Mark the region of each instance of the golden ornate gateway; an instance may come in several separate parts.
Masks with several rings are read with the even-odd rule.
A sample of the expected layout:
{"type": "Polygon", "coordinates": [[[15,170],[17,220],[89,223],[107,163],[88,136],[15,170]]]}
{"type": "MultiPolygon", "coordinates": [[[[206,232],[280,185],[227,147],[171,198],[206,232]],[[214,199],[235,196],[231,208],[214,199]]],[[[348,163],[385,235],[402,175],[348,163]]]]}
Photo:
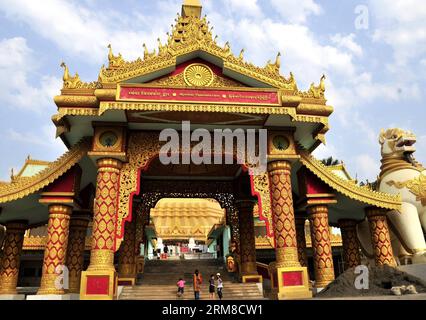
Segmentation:
{"type": "MultiPolygon", "coordinates": [[[[159,41],[158,50],[150,51],[145,45],[142,58],[127,62],[108,45],[108,67],[103,66],[96,81],[86,83],[64,63],[63,89],[54,99],[59,111],[53,118],[57,133],[70,150],[56,161],[23,170],[9,182],[0,182],[0,222],[12,226],[6,232],[6,254],[1,263],[0,292],[15,293],[20,252],[24,244],[44,248],[44,266],[39,295],[62,295],[65,291],[54,287],[55,269],[64,262],[73,268],[73,291],[77,291],[80,282],[80,299],[116,299],[118,280],[134,284],[136,270],[143,271],[143,260],[135,256],[140,244],[146,241],[151,209],[163,198],[201,198],[216,199],[226,216],[220,224],[230,228],[230,261],[237,265],[241,282],[262,281],[262,276],[271,278],[273,298],[293,299],[310,297],[306,259],[306,242],[312,245],[317,288],[326,285],[335,278],[332,269],[332,246],[337,241],[330,233],[330,226],[338,227],[343,220],[346,247],[357,247],[353,235],[353,225],[366,218],[365,211],[369,212],[371,232],[383,235],[387,241],[389,235],[384,211],[401,209],[401,198],[397,195],[384,194],[358,185],[346,174],[337,174],[338,169],[325,166],[310,154],[324,141],[329,129],[328,118],[334,110],[325,99],[325,75],[321,77],[318,85],[312,84],[307,91],[299,91],[294,74],[285,77],[280,74],[281,54],[260,68],[244,59],[244,50],[235,56],[230,44],[220,45],[213,35],[206,17],[201,16],[201,4],[195,0],[186,0],[165,44],[159,41]],[[163,143],[159,138],[164,129],[174,129],[179,140],[194,132],[196,128],[203,128],[208,134],[220,130],[247,135],[260,129],[267,130],[265,142],[249,142],[239,149],[238,137],[232,137],[232,151],[228,150],[226,144],[217,150],[211,146],[197,153],[212,157],[218,150],[221,157],[229,156],[234,162],[224,162],[163,164],[159,159],[163,143]],[[259,244],[273,248],[276,260],[268,266],[268,272],[261,275],[257,271],[255,233],[256,223],[264,226],[265,232],[256,237],[259,244]],[[81,256],[84,252],[84,229],[87,223],[73,223],[73,218],[82,213],[91,217],[93,224],[86,246],[90,244],[90,266],[83,273],[81,256]],[[266,146],[267,171],[256,174],[252,163],[247,160],[248,144],[256,149],[266,146]],[[22,239],[23,226],[35,227],[47,225],[48,239],[22,239]],[[311,219],[311,236],[297,237],[296,220],[305,221],[311,219]],[[193,124],[187,132],[181,127],[183,121],[193,124]],[[114,259],[119,254],[119,275],[115,269],[114,259]],[[68,242],[74,245],[67,250],[68,242]]],[[[394,259],[390,242],[381,243],[372,238],[373,245],[386,253],[375,257],[378,264],[392,264],[394,259]]],[[[200,138],[190,141],[189,150],[182,146],[173,151],[181,157],[191,154],[200,138]]],[[[417,192],[415,181],[406,187],[417,192]]],[[[220,229],[212,227],[213,235],[220,229]]],[[[26,166],[38,165],[27,161],[26,166]]]]}

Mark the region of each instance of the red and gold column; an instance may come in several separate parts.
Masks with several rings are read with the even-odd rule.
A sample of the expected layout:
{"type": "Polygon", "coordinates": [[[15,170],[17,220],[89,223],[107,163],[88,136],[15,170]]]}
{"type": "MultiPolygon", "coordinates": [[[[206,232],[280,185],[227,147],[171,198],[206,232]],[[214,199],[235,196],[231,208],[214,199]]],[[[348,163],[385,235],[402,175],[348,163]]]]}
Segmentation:
{"type": "Polygon", "coordinates": [[[135,216],[132,222],[126,222],[125,228],[124,239],[118,252],[119,261],[118,267],[119,285],[134,285],[136,278],[136,247],[135,243],[136,229],[135,216]]]}
{"type": "Polygon", "coordinates": [[[293,204],[291,178],[291,163],[288,161],[275,161],[268,164],[268,168],[271,198],[271,207],[275,240],[276,264],[276,278],[274,283],[278,284],[278,290],[277,297],[280,299],[299,299],[312,297],[309,287],[309,281],[306,267],[302,267],[299,263],[294,210],[293,204]]]}
{"type": "Polygon", "coordinates": [[[376,266],[387,265],[395,266],[396,264],[393,254],[390,237],[389,229],[387,221],[386,210],[384,209],[374,207],[366,208],[366,214],[369,222],[372,241],[372,245],[374,253],[375,259],[376,266]]]}
{"type": "Polygon", "coordinates": [[[3,256],[1,260],[0,271],[0,295],[17,295],[17,291],[16,289],[18,281],[20,261],[24,238],[24,235],[27,227],[27,223],[22,221],[16,221],[14,222],[10,222],[6,224],[6,233],[4,243],[3,256]]]}
{"type": "Polygon", "coordinates": [[[296,236],[297,242],[298,256],[299,262],[302,267],[307,267],[308,263],[306,251],[306,239],[305,228],[306,218],[304,217],[297,217],[296,220],[296,236]]]}
{"type": "Polygon", "coordinates": [[[90,219],[89,215],[79,214],[74,212],[71,218],[68,245],[66,264],[68,268],[69,274],[69,288],[68,292],[74,294],[79,294],[80,292],[81,274],[83,270],[84,261],[85,243],[87,233],[87,229],[90,219]]]}
{"type": "Polygon", "coordinates": [[[347,269],[354,268],[361,264],[360,247],[357,234],[356,227],[357,223],[356,220],[347,219],[343,219],[338,221],[339,226],[341,230],[342,241],[343,247],[343,254],[345,266],[345,270],[347,269]]]}
{"type": "Polygon", "coordinates": [[[108,300],[115,299],[117,295],[117,274],[114,267],[114,259],[116,236],[116,226],[118,206],[119,184],[120,171],[122,164],[120,160],[106,158],[97,161],[98,169],[92,233],[92,247],[90,260],[90,264],[88,270],[82,273],[80,299],[85,300],[97,299],[100,300],[108,300]]]}
{"type": "Polygon", "coordinates": [[[44,254],[44,258],[42,271],[41,284],[39,289],[36,295],[62,295],[66,293],[60,282],[58,280],[62,273],[65,277],[64,270],[67,250],[69,231],[70,217],[72,213],[72,207],[60,204],[51,204],[49,207],[49,217],[47,231],[47,241],[44,254]]]}
{"type": "Polygon", "coordinates": [[[240,258],[241,262],[240,271],[243,282],[258,282],[262,280],[262,277],[258,275],[257,271],[256,258],[255,236],[254,231],[254,223],[253,210],[255,202],[251,200],[240,200],[236,201],[236,205],[239,211],[239,220],[240,242],[240,258]]]}
{"type": "Polygon", "coordinates": [[[328,205],[315,205],[308,208],[308,211],[311,229],[311,237],[314,263],[315,285],[316,288],[323,288],[335,279],[330,234],[330,229],[328,221],[328,205]]]}

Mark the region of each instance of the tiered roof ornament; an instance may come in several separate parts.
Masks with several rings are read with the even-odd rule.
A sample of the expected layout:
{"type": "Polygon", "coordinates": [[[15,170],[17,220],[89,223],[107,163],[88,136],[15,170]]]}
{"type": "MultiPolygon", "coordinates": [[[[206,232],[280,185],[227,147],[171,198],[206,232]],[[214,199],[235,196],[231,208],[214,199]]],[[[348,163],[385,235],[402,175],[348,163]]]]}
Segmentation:
{"type": "Polygon", "coordinates": [[[323,100],[325,88],[323,78],[319,86],[312,85],[308,92],[299,92],[293,73],[287,78],[280,74],[281,60],[281,53],[278,54],[274,62],[268,61],[265,67],[258,67],[244,60],[244,48],[237,57],[233,54],[229,41],[222,47],[217,42],[218,36],[214,36],[210,24],[206,16],[202,17],[202,7],[199,0],[185,0],[182,9],[182,13],[178,15],[172,28],[171,32],[167,33],[167,41],[164,45],[158,38],[158,50],[151,51],[144,43],[143,48],[143,59],[139,58],[134,61],[125,61],[121,54],[114,56],[111,44],[108,46],[109,50],[108,59],[109,63],[107,69],[104,65],[101,69],[98,81],[91,83],[82,83],[77,73],[74,77],[70,76],[68,69],[64,63],[64,89],[100,88],[104,85],[114,84],[147,74],[153,73],[160,70],[176,66],[176,58],[195,51],[202,51],[223,60],[225,69],[253,78],[267,85],[280,89],[291,90],[295,95],[323,100]]]}

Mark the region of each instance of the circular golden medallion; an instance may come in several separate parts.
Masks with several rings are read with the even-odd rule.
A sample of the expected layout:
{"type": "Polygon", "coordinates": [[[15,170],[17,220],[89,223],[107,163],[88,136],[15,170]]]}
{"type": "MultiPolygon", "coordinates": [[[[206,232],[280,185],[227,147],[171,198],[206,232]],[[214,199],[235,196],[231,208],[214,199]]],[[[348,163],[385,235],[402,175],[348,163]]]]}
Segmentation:
{"type": "Polygon", "coordinates": [[[283,151],[288,149],[290,145],[290,144],[287,138],[281,135],[278,135],[273,138],[273,144],[276,149],[280,151],[283,151]]]}
{"type": "Polygon", "coordinates": [[[189,86],[198,86],[196,87],[210,86],[214,79],[214,74],[212,70],[207,66],[203,64],[190,64],[184,71],[184,77],[185,83],[189,86]]]}
{"type": "Polygon", "coordinates": [[[115,146],[116,145],[118,141],[118,137],[114,132],[110,131],[105,131],[107,132],[102,133],[99,139],[100,144],[104,147],[110,148],[115,146]]]}

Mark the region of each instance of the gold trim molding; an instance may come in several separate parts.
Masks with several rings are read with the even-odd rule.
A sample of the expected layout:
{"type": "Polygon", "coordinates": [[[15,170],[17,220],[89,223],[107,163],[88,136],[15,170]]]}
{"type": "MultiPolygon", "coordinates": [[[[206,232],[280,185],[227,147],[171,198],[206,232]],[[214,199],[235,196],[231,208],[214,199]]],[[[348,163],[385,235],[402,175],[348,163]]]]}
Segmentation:
{"type": "Polygon", "coordinates": [[[20,199],[33,193],[38,191],[53,182],[65,173],[81,159],[86,154],[90,147],[90,138],[84,138],[67,152],[54,162],[50,163],[48,167],[32,177],[14,179],[10,184],[0,185],[0,203],[4,203],[20,199]]]}
{"type": "Polygon", "coordinates": [[[321,180],[332,188],[346,196],[354,200],[356,200],[366,204],[382,208],[394,210],[401,210],[401,195],[395,195],[374,191],[366,187],[362,187],[350,181],[345,180],[333,173],[330,169],[307,152],[299,149],[299,154],[301,155],[300,162],[321,180]]]}

